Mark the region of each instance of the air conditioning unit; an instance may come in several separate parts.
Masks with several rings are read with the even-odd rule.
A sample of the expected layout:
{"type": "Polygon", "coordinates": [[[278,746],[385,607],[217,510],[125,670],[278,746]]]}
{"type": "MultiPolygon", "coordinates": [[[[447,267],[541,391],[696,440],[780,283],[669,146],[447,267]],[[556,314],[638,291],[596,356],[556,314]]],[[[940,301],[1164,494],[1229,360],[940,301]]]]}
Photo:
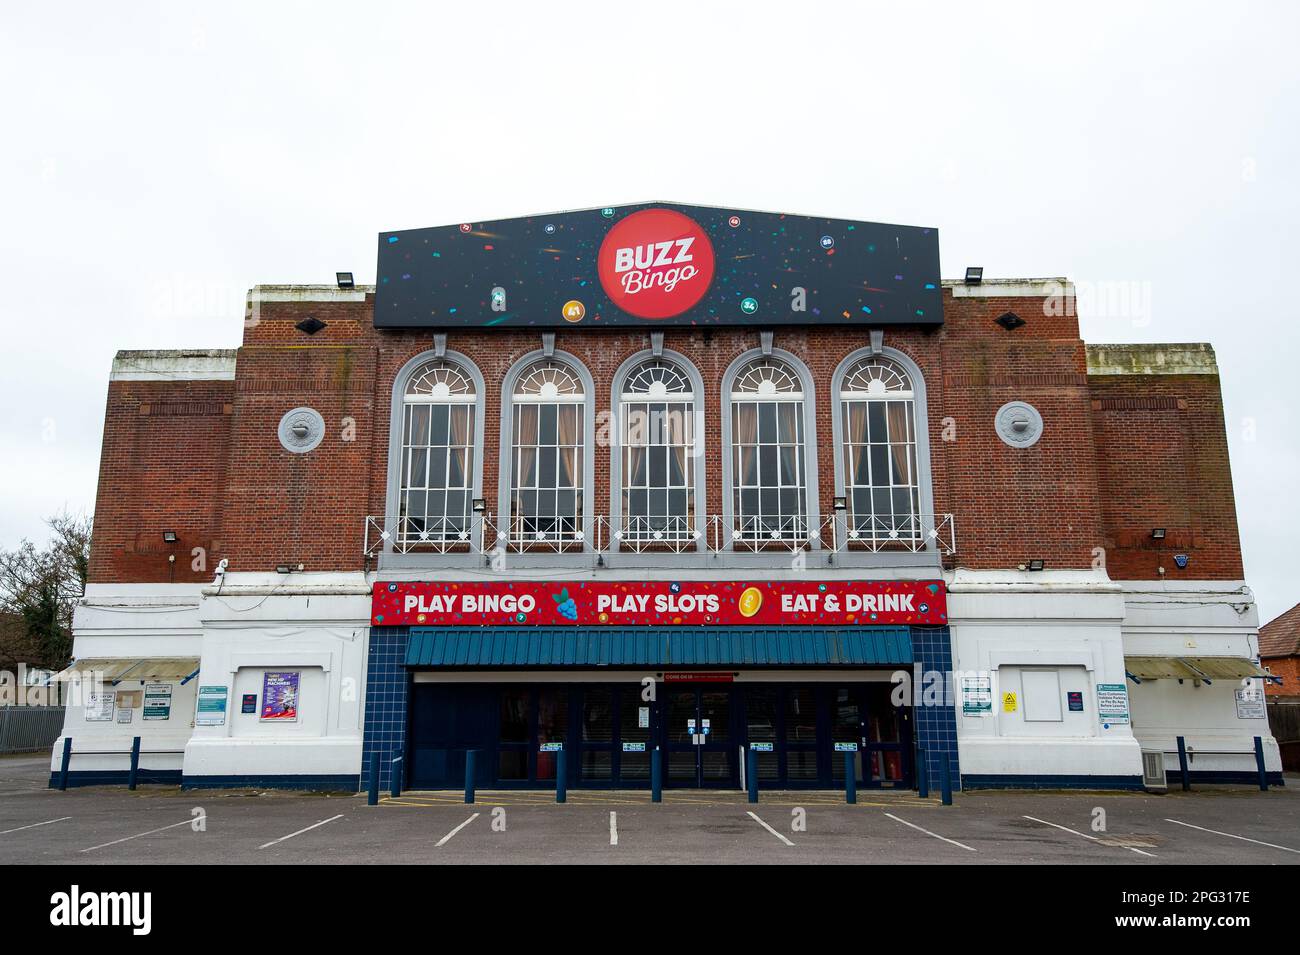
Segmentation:
{"type": "Polygon", "coordinates": [[[1144,788],[1149,791],[1162,792],[1168,791],[1163,752],[1142,750],[1143,779],[1144,788]]]}

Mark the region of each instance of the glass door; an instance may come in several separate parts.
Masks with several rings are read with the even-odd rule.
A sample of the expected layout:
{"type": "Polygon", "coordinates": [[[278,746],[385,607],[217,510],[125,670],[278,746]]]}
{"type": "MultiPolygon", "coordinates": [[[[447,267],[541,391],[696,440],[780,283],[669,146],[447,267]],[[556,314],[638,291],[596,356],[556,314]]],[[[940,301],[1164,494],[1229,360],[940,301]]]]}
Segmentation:
{"type": "Polygon", "coordinates": [[[684,787],[732,788],[738,785],[738,755],[733,751],[732,726],[732,688],[680,688],[668,691],[665,707],[666,714],[664,732],[667,761],[666,785],[684,787]]]}

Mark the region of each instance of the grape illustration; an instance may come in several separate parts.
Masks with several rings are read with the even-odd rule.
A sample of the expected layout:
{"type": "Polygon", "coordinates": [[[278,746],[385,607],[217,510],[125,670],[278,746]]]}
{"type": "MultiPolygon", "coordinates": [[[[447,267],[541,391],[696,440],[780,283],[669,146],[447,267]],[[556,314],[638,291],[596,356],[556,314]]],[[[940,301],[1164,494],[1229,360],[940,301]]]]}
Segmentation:
{"type": "Polygon", "coordinates": [[[559,595],[552,595],[552,599],[557,602],[557,612],[562,616],[571,621],[576,622],[578,618],[578,612],[576,603],[569,595],[567,588],[564,588],[559,595]]]}

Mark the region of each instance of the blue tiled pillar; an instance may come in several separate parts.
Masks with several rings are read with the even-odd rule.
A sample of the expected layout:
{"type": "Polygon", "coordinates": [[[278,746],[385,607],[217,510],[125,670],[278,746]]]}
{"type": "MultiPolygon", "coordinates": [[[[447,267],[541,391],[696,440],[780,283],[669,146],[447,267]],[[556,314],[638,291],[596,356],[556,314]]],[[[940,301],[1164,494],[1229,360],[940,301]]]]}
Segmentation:
{"type": "Polygon", "coordinates": [[[938,792],[942,761],[949,758],[954,789],[961,787],[954,702],[953,698],[951,641],[949,627],[935,628],[912,627],[911,631],[914,659],[920,670],[919,676],[924,680],[929,675],[938,674],[938,705],[925,705],[926,689],[930,687],[930,695],[934,696],[934,688],[926,681],[913,688],[921,695],[913,700],[916,738],[925,752],[931,792],[938,792]]]}
{"type": "Polygon", "coordinates": [[[409,629],[405,627],[372,627],[370,633],[364,722],[362,772],[362,788],[368,784],[367,769],[373,751],[380,755],[380,791],[387,791],[391,784],[391,760],[404,753],[409,685],[409,675],[404,665],[409,629]]]}

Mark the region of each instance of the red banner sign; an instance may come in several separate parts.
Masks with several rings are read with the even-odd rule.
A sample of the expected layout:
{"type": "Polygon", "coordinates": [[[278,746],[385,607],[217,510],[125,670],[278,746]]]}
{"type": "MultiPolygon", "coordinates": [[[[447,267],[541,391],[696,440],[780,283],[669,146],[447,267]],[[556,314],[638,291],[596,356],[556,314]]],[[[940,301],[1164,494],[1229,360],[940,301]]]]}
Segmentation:
{"type": "Polygon", "coordinates": [[[785,625],[824,626],[939,625],[947,624],[945,588],[942,581],[845,581],[823,582],[756,581],[462,582],[378,582],[372,589],[372,623],[376,625],[460,626],[688,626],[785,625]]]}

